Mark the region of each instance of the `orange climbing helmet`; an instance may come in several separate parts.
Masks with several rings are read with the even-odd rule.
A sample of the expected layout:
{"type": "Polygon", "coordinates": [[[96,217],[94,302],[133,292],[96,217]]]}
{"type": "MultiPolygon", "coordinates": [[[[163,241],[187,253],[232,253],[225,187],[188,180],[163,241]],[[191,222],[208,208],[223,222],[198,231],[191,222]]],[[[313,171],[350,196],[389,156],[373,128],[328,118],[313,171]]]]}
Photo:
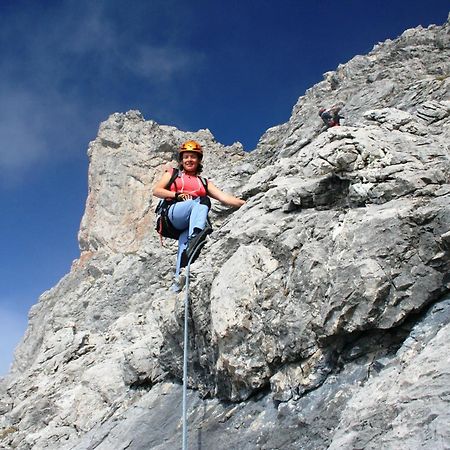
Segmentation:
{"type": "Polygon", "coordinates": [[[186,151],[193,152],[199,154],[201,160],[203,156],[203,150],[200,144],[194,140],[190,140],[185,142],[180,146],[179,153],[180,159],[183,152],[188,152],[186,151]]]}

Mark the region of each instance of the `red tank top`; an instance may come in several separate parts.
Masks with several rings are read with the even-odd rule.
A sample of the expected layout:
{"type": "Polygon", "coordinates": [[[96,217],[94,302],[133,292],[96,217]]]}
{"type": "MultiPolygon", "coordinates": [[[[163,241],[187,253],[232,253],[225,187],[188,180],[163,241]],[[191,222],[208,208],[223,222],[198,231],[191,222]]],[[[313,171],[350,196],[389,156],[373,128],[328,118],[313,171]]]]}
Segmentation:
{"type": "Polygon", "coordinates": [[[170,187],[171,192],[187,193],[193,196],[193,198],[206,196],[207,194],[204,186],[200,178],[201,177],[188,175],[183,172],[180,172],[178,177],[175,180],[170,187]]]}

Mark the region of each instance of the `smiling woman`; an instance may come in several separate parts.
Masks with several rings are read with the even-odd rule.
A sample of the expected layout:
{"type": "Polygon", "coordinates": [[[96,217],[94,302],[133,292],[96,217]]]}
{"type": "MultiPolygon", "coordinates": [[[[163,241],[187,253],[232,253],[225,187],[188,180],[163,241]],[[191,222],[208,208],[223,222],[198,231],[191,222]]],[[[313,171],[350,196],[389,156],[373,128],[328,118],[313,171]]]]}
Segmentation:
{"type": "Polygon", "coordinates": [[[181,268],[185,266],[192,255],[194,250],[206,237],[212,231],[208,221],[208,213],[211,205],[209,197],[217,200],[225,205],[238,208],[246,202],[222,191],[211,182],[199,176],[202,169],[203,150],[200,144],[195,141],[187,141],[181,145],[179,152],[180,170],[175,169],[167,171],[153,189],[153,194],[157,197],[164,199],[167,205],[166,212],[169,224],[175,231],[179,242],[174,284],[172,286],[172,290],[177,292],[181,289],[179,277],[181,268]]]}

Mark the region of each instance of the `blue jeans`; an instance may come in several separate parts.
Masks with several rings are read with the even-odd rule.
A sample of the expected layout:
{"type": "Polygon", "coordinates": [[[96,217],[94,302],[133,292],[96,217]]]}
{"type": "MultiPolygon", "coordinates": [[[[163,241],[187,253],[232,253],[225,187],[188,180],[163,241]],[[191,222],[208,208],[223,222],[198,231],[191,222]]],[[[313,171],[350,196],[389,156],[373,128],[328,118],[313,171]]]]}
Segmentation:
{"type": "Polygon", "coordinates": [[[193,233],[194,229],[202,230],[205,228],[209,209],[207,205],[200,203],[200,198],[189,200],[178,202],[169,207],[168,216],[173,226],[179,230],[183,230],[178,239],[178,250],[175,276],[178,277],[180,270],[182,252],[184,251],[187,246],[188,239],[193,233]]]}

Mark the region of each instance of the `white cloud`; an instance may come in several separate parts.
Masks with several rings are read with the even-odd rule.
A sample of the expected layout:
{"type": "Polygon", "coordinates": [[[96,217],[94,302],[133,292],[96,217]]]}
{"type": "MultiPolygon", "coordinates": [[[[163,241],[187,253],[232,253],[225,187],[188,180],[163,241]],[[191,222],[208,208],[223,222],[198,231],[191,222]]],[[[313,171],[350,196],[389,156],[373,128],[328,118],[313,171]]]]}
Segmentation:
{"type": "Polygon", "coordinates": [[[61,11],[58,24],[53,33],[59,38],[64,30],[67,38],[62,41],[60,45],[65,52],[84,55],[89,52],[103,52],[107,51],[111,52],[116,46],[117,35],[114,33],[111,22],[106,18],[104,8],[101,2],[81,2],[81,8],[75,17],[72,10],[68,9],[61,11]]]}
{"type": "Polygon", "coordinates": [[[129,69],[139,75],[151,79],[156,82],[166,82],[170,81],[177,75],[181,75],[185,72],[190,73],[194,72],[196,67],[201,63],[202,59],[201,54],[195,52],[183,50],[184,49],[169,46],[161,47],[155,46],[143,45],[137,47],[136,51],[126,57],[129,69]]]}
{"type": "Polygon", "coordinates": [[[1,139],[0,156],[0,171],[16,169],[21,167],[31,165],[46,153],[46,148],[42,133],[42,119],[46,116],[46,111],[43,111],[38,97],[29,92],[0,89],[2,101],[0,107],[0,135],[1,139]]]}
{"type": "Polygon", "coordinates": [[[8,307],[3,305],[3,302],[0,302],[0,376],[5,375],[8,371],[13,360],[13,354],[16,347],[22,338],[25,332],[27,324],[27,318],[26,314],[22,314],[8,307]]]}
{"type": "MultiPolygon", "coordinates": [[[[60,158],[78,130],[95,127],[91,122],[103,119],[113,112],[111,105],[127,104],[127,92],[136,77],[148,85],[148,90],[171,92],[174,83],[177,79],[191,75],[203,61],[201,55],[174,42],[173,37],[165,28],[168,24],[158,23],[157,13],[151,18],[152,23],[148,25],[143,17],[133,17],[140,34],[133,27],[121,28],[118,2],[93,2],[80,0],[64,2],[49,9],[30,4],[25,9],[15,8],[9,16],[0,17],[0,149],[0,169],[3,173],[3,178],[23,174],[38,162],[45,162],[49,158],[60,158]],[[93,86],[105,86],[110,83],[117,87],[94,101],[92,93],[93,86]],[[142,27],[155,28],[155,38],[151,33],[142,39],[142,27]],[[110,5],[115,5],[115,11],[108,9],[110,5]]],[[[75,149],[84,154],[85,147],[75,149]]],[[[155,104],[155,110],[162,107],[155,104]]]]}
{"type": "Polygon", "coordinates": [[[84,151],[86,147],[75,146],[77,136],[85,125],[88,115],[83,109],[83,104],[76,100],[68,102],[61,93],[49,90],[45,93],[33,91],[28,89],[9,88],[8,83],[0,80],[0,97],[2,101],[0,105],[0,170],[2,174],[0,181],[0,187],[11,187],[25,179],[29,171],[34,169],[40,164],[45,164],[51,159],[62,160],[68,157],[70,151],[84,151]]]}

